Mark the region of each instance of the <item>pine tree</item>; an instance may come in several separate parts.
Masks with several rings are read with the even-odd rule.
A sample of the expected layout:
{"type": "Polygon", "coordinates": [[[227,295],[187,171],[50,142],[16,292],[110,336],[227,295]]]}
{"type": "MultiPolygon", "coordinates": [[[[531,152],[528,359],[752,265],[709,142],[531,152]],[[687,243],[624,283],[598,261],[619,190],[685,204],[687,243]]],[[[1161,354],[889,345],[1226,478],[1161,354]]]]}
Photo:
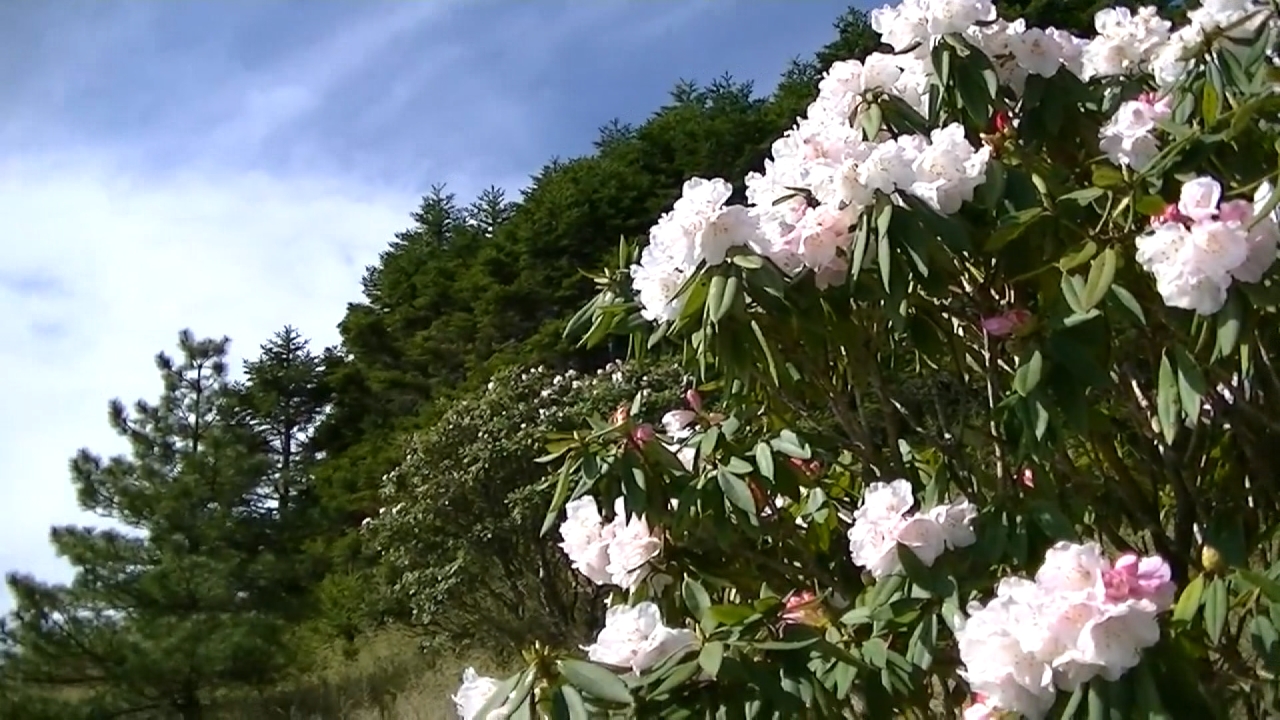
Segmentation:
{"type": "Polygon", "coordinates": [[[252,537],[254,547],[262,551],[261,564],[274,563],[271,586],[259,589],[262,602],[279,614],[294,620],[306,613],[308,594],[323,573],[324,558],[311,551],[310,540],[323,535],[328,527],[312,477],[319,456],[312,440],[333,399],[324,374],[323,359],[310,350],[308,342],[294,327],[286,326],[260,347],[260,356],[244,364],[244,379],[231,385],[227,403],[229,420],[247,441],[254,444],[265,465],[259,484],[251,494],[255,520],[251,528],[246,528],[241,540],[252,537]]]}
{"type": "Polygon", "coordinates": [[[50,688],[44,697],[73,697],[90,718],[137,714],[193,720],[202,717],[221,692],[274,681],[283,669],[285,624],[262,607],[262,591],[273,586],[276,565],[253,531],[262,515],[255,493],[272,471],[253,437],[227,420],[228,376],[226,339],[195,339],[188,330],[179,336],[180,360],[161,354],[155,360],[164,384],[158,403],[138,402],[129,410],[118,399],[110,404],[109,423],[129,444],[130,454],[105,460],[84,449],[71,461],[71,473],[81,507],[111,519],[124,528],[56,527],[50,535],[56,551],[76,569],[70,585],[51,585],[21,574],[7,578],[17,608],[0,632],[6,674],[29,688],[50,688]]]}

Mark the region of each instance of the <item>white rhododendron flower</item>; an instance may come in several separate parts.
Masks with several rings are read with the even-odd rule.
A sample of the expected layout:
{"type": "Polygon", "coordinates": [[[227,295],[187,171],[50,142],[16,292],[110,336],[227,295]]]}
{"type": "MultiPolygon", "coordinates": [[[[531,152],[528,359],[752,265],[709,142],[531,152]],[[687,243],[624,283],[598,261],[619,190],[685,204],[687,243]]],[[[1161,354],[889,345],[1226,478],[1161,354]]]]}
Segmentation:
{"type": "Polygon", "coordinates": [[[1161,146],[1156,134],[1158,124],[1168,119],[1172,113],[1172,107],[1168,98],[1147,93],[1134,100],[1123,102],[1113,116],[1099,131],[1100,148],[1115,164],[1129,167],[1143,172],[1159,153],[1161,146]]]}
{"type": "Polygon", "coordinates": [[[1098,77],[1136,74],[1143,72],[1168,40],[1172,23],[1159,17],[1157,9],[1148,5],[1133,12],[1123,7],[1102,9],[1095,16],[1095,28],[1098,34],[1084,46],[1082,78],[1087,79],[1098,77]]]}
{"type": "Polygon", "coordinates": [[[662,538],[651,529],[644,515],[627,516],[623,498],[618,498],[615,504],[615,518],[611,524],[607,549],[608,562],[605,569],[612,583],[629,591],[648,575],[648,562],[662,551],[662,538]]]}
{"type": "Polygon", "coordinates": [[[697,646],[697,638],[693,632],[682,628],[671,628],[664,625],[658,606],[651,602],[643,602],[633,606],[620,605],[611,607],[606,613],[605,624],[593,644],[584,648],[592,661],[618,668],[627,668],[637,675],[679,653],[684,652],[697,646]]]}
{"type": "Polygon", "coordinates": [[[610,583],[611,576],[607,569],[609,561],[608,546],[613,527],[604,524],[594,497],[586,496],[565,504],[566,518],[560,525],[561,547],[576,570],[597,584],[610,583]]]}
{"type": "MultiPolygon", "coordinates": [[[[489,677],[479,675],[473,667],[469,667],[464,671],[462,683],[457,692],[452,697],[459,720],[482,720],[479,716],[479,712],[497,689],[499,684],[497,680],[489,677]]],[[[499,720],[502,716],[495,712],[488,715],[484,720],[499,720]]]]}
{"type": "Polygon", "coordinates": [[[1158,615],[1172,608],[1175,592],[1168,564],[1162,558],[1125,555],[1111,562],[1096,543],[1078,544],[1061,541],[1048,550],[1035,579],[1007,578],[998,585],[995,597],[986,604],[972,603],[957,635],[965,680],[987,708],[1018,713],[1031,719],[1043,718],[1054,702],[1058,690],[1072,691],[1096,677],[1114,681],[1140,662],[1142,651],[1160,640],[1158,615]]]}
{"type": "MultiPolygon", "coordinates": [[[[1254,202],[1239,200],[1222,202],[1222,187],[1214,178],[1200,177],[1184,183],[1178,204],[1156,221],[1152,228],[1137,238],[1135,258],[1154,277],[1158,291],[1167,305],[1209,315],[1219,311],[1225,302],[1232,281],[1258,282],[1275,261],[1280,230],[1273,216],[1255,218],[1254,202]]],[[[1271,194],[1270,186],[1259,187],[1255,198],[1264,200],[1271,194]]]]}
{"type": "Polygon", "coordinates": [[[971,528],[978,512],[972,504],[964,500],[947,505],[938,506],[917,514],[909,513],[915,502],[910,481],[899,479],[888,483],[876,482],[869,485],[864,493],[862,503],[853,515],[853,523],[848,532],[851,560],[878,579],[899,571],[901,566],[897,553],[898,544],[906,546],[926,565],[932,565],[945,550],[972,545],[977,540],[971,528]]]}
{"type": "Polygon", "coordinates": [[[562,539],[560,545],[576,570],[598,585],[613,584],[630,591],[648,576],[649,562],[662,551],[661,535],[650,527],[644,516],[627,516],[623,498],[618,498],[615,504],[615,517],[610,523],[604,523],[594,498],[588,496],[566,503],[566,517],[559,528],[562,539]]]}

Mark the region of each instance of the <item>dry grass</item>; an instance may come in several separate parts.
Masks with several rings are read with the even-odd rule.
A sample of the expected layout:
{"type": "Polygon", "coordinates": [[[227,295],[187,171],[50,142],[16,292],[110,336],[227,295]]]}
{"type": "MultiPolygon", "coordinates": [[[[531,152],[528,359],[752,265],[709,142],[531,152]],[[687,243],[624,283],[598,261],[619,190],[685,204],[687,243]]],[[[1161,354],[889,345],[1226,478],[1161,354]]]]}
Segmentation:
{"type": "Polygon", "coordinates": [[[323,663],[328,669],[316,673],[291,687],[240,700],[222,707],[214,716],[220,720],[451,720],[455,717],[450,696],[457,690],[464,667],[474,666],[482,673],[502,675],[490,659],[482,657],[429,657],[420,652],[416,641],[408,635],[387,633],[364,642],[348,657],[325,658],[323,663]]]}

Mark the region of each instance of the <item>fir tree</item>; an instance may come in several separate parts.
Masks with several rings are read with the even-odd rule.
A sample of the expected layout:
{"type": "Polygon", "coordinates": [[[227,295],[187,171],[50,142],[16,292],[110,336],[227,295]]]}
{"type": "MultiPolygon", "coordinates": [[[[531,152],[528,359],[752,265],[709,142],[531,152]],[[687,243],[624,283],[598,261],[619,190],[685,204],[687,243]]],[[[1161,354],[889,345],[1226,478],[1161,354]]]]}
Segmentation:
{"type": "Polygon", "coordinates": [[[226,420],[227,383],[227,339],[196,339],[186,330],[179,337],[180,359],[157,355],[163,390],[157,403],[139,401],[129,410],[118,399],[110,404],[109,423],[129,444],[130,454],[106,460],[84,449],[71,462],[71,475],[82,507],[111,519],[121,528],[56,527],[50,536],[56,551],[76,569],[70,585],[46,584],[26,575],[10,575],[8,584],[17,606],[0,634],[6,674],[30,688],[49,688],[43,697],[73,697],[88,717],[143,715],[200,719],[221,692],[274,681],[283,667],[284,624],[261,608],[260,590],[273,584],[271,555],[245,532],[261,520],[254,493],[272,469],[251,437],[226,420]]]}

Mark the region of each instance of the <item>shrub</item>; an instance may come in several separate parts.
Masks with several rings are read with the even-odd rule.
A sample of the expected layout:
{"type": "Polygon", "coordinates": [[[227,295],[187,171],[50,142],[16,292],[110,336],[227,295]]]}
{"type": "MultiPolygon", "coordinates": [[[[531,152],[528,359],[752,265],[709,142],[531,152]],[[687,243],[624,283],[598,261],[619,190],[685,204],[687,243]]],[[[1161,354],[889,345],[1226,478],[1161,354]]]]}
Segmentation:
{"type": "Polygon", "coordinates": [[[500,706],[513,717],[1132,717],[1275,717],[1280,666],[1280,509],[1274,448],[1280,426],[1266,409],[1276,403],[1277,202],[1276,4],[1251,0],[1205,2],[1176,30],[1151,10],[1101,10],[1088,40],[996,21],[990,0],[908,0],[872,13],[873,24],[893,51],[833,65],[807,115],[776,144],[765,172],[746,177],[746,206],[727,205],[733,187],[723,180],[691,179],[637,256],[597,278],[607,288],[569,324],[593,343],[621,332],[639,349],[677,342],[716,397],[694,398],[656,434],[628,416],[552,443],[561,469],[550,508],[576,566],[613,591],[603,629],[585,652],[534,648],[526,669],[503,682],[472,677],[458,696],[463,717],[484,717],[500,706]]]}

